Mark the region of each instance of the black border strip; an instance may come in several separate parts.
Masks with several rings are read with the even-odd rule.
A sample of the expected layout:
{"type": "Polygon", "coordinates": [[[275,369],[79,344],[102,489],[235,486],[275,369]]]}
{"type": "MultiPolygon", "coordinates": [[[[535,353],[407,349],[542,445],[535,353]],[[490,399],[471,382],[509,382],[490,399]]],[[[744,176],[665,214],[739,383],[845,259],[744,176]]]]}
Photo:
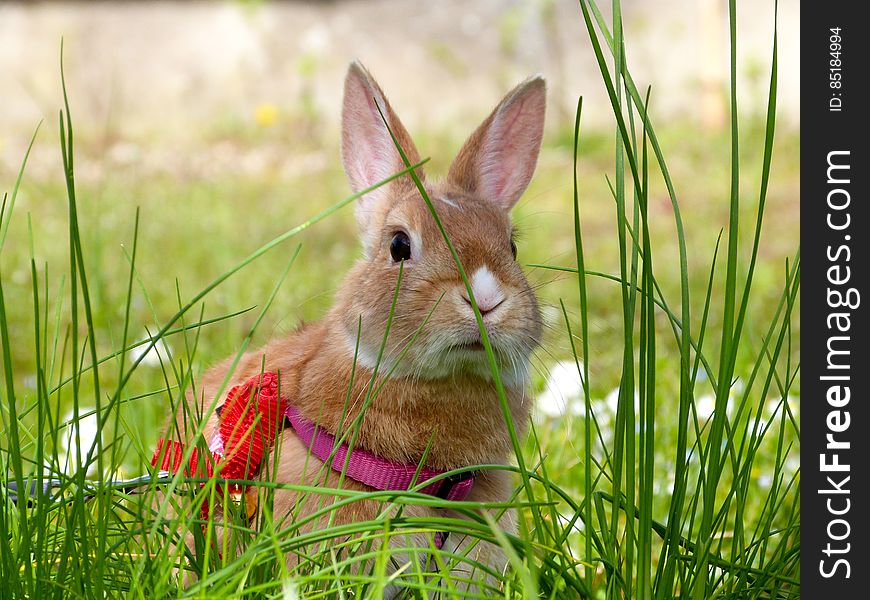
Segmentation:
{"type": "Polygon", "coordinates": [[[833,3],[804,3],[801,28],[801,124],[802,130],[801,169],[802,288],[801,491],[802,513],[801,524],[802,598],[866,598],[866,576],[869,580],[867,512],[870,508],[867,466],[870,425],[866,380],[870,377],[870,365],[862,348],[868,332],[865,304],[870,303],[867,287],[868,250],[867,181],[870,176],[867,160],[867,126],[868,97],[864,83],[867,73],[869,25],[857,15],[863,3],[842,1],[833,3]]]}

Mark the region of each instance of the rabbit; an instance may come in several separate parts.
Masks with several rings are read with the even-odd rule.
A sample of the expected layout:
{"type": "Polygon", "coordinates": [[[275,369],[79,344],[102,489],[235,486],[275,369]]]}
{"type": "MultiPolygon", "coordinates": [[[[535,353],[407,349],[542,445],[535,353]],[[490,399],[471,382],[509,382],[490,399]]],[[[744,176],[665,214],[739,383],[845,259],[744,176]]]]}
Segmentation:
{"type": "MultiPolygon", "coordinates": [[[[333,435],[359,415],[373,371],[378,364],[377,386],[382,386],[362,417],[355,445],[387,461],[415,465],[424,457],[428,468],[447,470],[481,464],[505,464],[511,460],[512,444],[470,300],[451,252],[411,176],[406,174],[358,198],[356,213],[362,244],[362,257],[345,277],[326,316],[241,357],[231,374],[232,356],[206,372],[195,394],[200,407],[186,411],[202,415],[220,393],[265,371],[279,373],[281,395],[303,415],[333,435]],[[397,296],[391,327],[378,363],[394,292],[397,296]],[[396,293],[400,265],[404,273],[396,293]]],[[[463,145],[442,182],[428,179],[421,168],[415,169],[465,269],[496,358],[516,432],[523,436],[529,417],[529,359],[542,338],[542,319],[535,295],[517,262],[510,212],[528,186],[536,166],[543,133],[547,85],[541,76],[529,78],[509,92],[463,145]]],[[[341,143],[342,162],[353,192],[359,192],[406,168],[384,120],[413,165],[421,162],[417,149],[375,80],[358,61],[349,66],[344,85],[341,143]]],[[[338,487],[340,474],[315,457],[290,426],[278,433],[274,455],[263,461],[275,467],[270,474],[277,482],[313,484],[338,487]]],[[[485,470],[476,477],[467,500],[507,502],[513,486],[508,471],[485,470]]],[[[300,503],[296,491],[277,490],[271,510],[274,520],[303,518],[323,504],[321,499],[300,503]]],[[[375,518],[384,507],[380,501],[354,502],[334,512],[333,525],[375,518]]],[[[495,544],[477,543],[471,556],[500,572],[508,562],[495,544]]],[[[405,508],[404,515],[444,514],[459,517],[455,511],[416,506],[405,508]]],[[[446,537],[445,550],[462,549],[472,538],[454,533],[446,537]]],[[[204,429],[205,440],[215,435],[219,417],[212,413],[204,429]]],[[[501,517],[500,526],[508,531],[516,531],[512,512],[501,517]]],[[[341,484],[345,489],[372,490],[347,476],[341,484]]],[[[423,533],[411,541],[419,548],[430,547],[423,533]]],[[[288,553],[288,566],[296,565],[297,558],[288,553]]],[[[455,569],[471,571],[460,562],[455,569]]]]}

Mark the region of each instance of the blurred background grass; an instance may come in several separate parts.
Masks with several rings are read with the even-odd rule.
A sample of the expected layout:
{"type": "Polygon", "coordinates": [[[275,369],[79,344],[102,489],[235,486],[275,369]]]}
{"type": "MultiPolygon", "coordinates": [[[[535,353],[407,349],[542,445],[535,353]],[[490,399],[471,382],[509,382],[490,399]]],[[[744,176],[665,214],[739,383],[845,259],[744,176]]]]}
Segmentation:
{"type": "MultiPolygon", "coordinates": [[[[0,190],[11,190],[33,128],[44,119],[25,174],[0,266],[4,272],[12,344],[30,348],[33,336],[27,218],[32,218],[35,258],[42,277],[45,264],[51,298],[55,298],[68,263],[67,208],[57,140],[57,110],[61,104],[58,61],[60,38],[64,37],[67,76],[76,135],[79,217],[102,355],[114,351],[120,340],[136,207],[141,210],[132,336],[141,339],[177,310],[176,284],[183,302],[254,249],[350,193],[339,162],[339,105],[343,72],[350,58],[360,58],[379,80],[425,156],[431,156],[430,173],[443,173],[464,138],[512,84],[534,71],[548,76],[551,92],[547,129],[537,174],[513,216],[520,230],[519,259],[525,264],[575,265],[570,184],[573,107],[578,95],[586,96],[580,152],[581,206],[587,269],[613,273],[618,265],[613,203],[604,175],[613,172],[613,120],[575,3],[546,0],[415,2],[353,0],[330,2],[5,3],[0,11],[0,190]]],[[[716,239],[728,216],[727,17],[724,2],[624,2],[628,63],[640,88],[653,84],[651,111],[677,190],[687,231],[692,296],[703,298],[716,239]]],[[[780,6],[780,110],[766,220],[746,334],[750,348],[763,337],[782,287],[786,260],[798,247],[799,155],[796,1],[780,6]]],[[[544,307],[549,333],[535,360],[535,392],[542,397],[542,446],[551,452],[550,474],[580,488],[577,419],[559,418],[581,412],[580,383],[555,365],[571,356],[558,299],[577,315],[576,279],[548,270],[528,269],[544,307]]],[[[303,233],[301,256],[254,339],[259,343],[323,315],[343,274],[360,255],[352,211],[349,207],[303,233]]],[[[767,8],[741,10],[739,67],[744,171],[741,183],[743,222],[753,222],[763,144],[763,114],[772,18],[767,8]]],[[[620,377],[622,321],[619,287],[594,278],[589,283],[590,375],[593,396],[605,415],[620,377]]],[[[287,244],[256,261],[206,298],[206,318],[262,304],[296,247],[287,244]]],[[[679,267],[670,203],[662,181],[651,181],[651,225],[658,280],[674,311],[679,307],[679,267]]],[[[236,350],[256,317],[256,311],[202,330],[197,356],[202,368],[236,350]]],[[[159,435],[168,405],[168,394],[130,402],[123,414],[147,452],[159,435]]],[[[675,433],[665,426],[676,405],[678,382],[659,384],[659,442],[668,446],[675,433]]],[[[166,386],[159,361],[147,360],[127,389],[130,396],[166,386]]],[[[659,368],[674,373],[679,356],[667,321],[660,314],[659,368]]],[[[17,352],[14,366],[19,390],[36,384],[28,352],[17,352]]],[[[127,465],[132,474],[141,471],[142,458],[131,452],[127,465]]],[[[715,329],[722,310],[713,307],[710,326],[715,329]]]]}

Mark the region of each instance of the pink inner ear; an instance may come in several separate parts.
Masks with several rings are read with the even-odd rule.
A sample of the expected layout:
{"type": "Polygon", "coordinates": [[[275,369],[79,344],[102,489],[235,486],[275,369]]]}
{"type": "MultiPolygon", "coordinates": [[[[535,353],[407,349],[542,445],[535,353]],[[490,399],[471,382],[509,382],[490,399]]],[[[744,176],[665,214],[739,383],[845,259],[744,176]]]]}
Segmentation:
{"type": "Polygon", "coordinates": [[[512,102],[497,114],[486,135],[479,164],[482,191],[493,201],[507,209],[513,206],[526,188],[534,171],[541,142],[544,106],[542,94],[526,93],[512,102]]]}
{"type": "MultiPolygon", "coordinates": [[[[392,146],[392,141],[375,104],[374,90],[358,81],[354,81],[345,101],[345,127],[343,149],[346,168],[353,187],[358,191],[374,184],[393,173],[392,168],[396,162],[397,153],[392,146]]],[[[381,111],[386,110],[381,101],[381,111]]]]}
{"type": "Polygon", "coordinates": [[[370,117],[369,155],[368,160],[370,180],[369,186],[390,175],[399,158],[384,121],[386,117],[386,108],[380,100],[381,111],[379,111],[374,97],[370,94],[365,97],[370,117]]]}

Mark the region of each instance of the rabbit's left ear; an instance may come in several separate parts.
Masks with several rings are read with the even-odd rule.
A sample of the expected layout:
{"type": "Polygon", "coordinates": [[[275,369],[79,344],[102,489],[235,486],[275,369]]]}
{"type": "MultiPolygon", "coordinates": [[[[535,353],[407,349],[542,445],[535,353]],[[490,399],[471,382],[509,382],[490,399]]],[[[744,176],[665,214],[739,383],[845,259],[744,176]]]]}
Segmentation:
{"type": "MultiPolygon", "coordinates": [[[[353,62],[349,67],[345,81],[342,115],[342,161],[353,191],[358,192],[377,183],[406,168],[404,163],[385,124],[385,120],[396,139],[402,147],[410,163],[414,164],[420,161],[419,154],[407,131],[393,111],[376,81],[359,62],[353,62]]],[[[367,194],[359,200],[357,213],[361,226],[366,229],[369,215],[384,208],[378,206],[396,185],[413,185],[411,178],[406,175],[367,194]]],[[[423,179],[422,170],[416,169],[418,176],[423,179]]]]}
{"type": "Polygon", "coordinates": [[[516,203],[528,185],[534,172],[541,145],[546,103],[546,86],[543,77],[537,76],[526,80],[506,95],[493,112],[468,139],[451,165],[447,179],[469,192],[495,203],[505,210],[510,210],[516,203]]]}

